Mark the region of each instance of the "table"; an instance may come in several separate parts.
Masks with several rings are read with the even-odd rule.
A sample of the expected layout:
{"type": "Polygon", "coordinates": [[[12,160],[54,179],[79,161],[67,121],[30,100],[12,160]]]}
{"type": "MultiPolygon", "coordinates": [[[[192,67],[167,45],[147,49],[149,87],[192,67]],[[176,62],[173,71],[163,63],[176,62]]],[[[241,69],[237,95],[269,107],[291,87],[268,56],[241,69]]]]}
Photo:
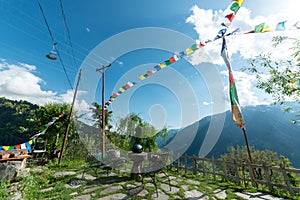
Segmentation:
{"type": "Polygon", "coordinates": [[[136,153],[130,152],[129,151],[128,156],[133,162],[133,165],[131,171],[131,175],[129,176],[133,179],[137,179],[140,175],[142,173],[143,165],[143,161],[147,159],[148,157],[148,153],[144,152],[140,153],[136,153]]]}

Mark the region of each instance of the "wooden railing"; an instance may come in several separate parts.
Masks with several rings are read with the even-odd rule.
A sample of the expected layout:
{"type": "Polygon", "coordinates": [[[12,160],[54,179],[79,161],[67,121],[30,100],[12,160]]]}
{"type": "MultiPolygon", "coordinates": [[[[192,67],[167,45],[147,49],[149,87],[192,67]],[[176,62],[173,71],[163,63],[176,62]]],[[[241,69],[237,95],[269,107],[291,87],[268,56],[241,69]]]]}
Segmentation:
{"type": "Polygon", "coordinates": [[[264,187],[273,193],[275,187],[286,190],[292,195],[300,195],[300,184],[299,180],[300,176],[300,169],[285,168],[283,164],[280,165],[280,167],[270,166],[266,164],[260,165],[256,164],[233,162],[228,162],[220,160],[204,158],[200,158],[195,156],[185,156],[180,157],[177,161],[172,164],[172,167],[175,167],[178,171],[182,170],[186,173],[192,173],[196,175],[201,175],[212,178],[215,180],[219,179],[229,181],[233,181],[240,185],[246,185],[251,184],[255,187],[259,186],[264,187]]]}

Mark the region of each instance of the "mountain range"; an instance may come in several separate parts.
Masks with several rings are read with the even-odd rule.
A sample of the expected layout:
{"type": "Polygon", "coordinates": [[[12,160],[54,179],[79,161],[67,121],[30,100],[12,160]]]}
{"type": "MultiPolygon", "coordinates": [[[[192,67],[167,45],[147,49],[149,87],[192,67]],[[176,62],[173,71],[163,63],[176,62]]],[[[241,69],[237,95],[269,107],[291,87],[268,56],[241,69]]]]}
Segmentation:
{"type": "MultiPolygon", "coordinates": [[[[297,113],[293,112],[285,113],[281,107],[272,105],[261,105],[259,106],[251,106],[242,108],[243,115],[245,120],[246,130],[249,146],[254,146],[255,149],[260,150],[271,150],[290,159],[293,167],[300,168],[300,128],[299,124],[295,124],[291,123],[291,120],[297,119],[297,113]]],[[[182,143],[187,140],[192,130],[197,130],[192,141],[184,153],[187,155],[199,155],[201,158],[203,153],[201,149],[212,119],[219,119],[222,114],[216,114],[218,115],[205,117],[191,125],[179,130],[172,130],[171,135],[167,140],[167,147],[178,134],[182,135],[178,141],[182,143]]],[[[213,157],[217,158],[222,154],[227,153],[230,146],[245,146],[245,141],[243,131],[239,128],[236,125],[232,120],[230,110],[225,113],[225,122],[220,135],[214,146],[211,143],[212,149],[204,157],[213,157]]],[[[161,140],[159,141],[159,146],[164,146],[161,140]]],[[[176,145],[181,149],[180,145],[176,145]]]]}

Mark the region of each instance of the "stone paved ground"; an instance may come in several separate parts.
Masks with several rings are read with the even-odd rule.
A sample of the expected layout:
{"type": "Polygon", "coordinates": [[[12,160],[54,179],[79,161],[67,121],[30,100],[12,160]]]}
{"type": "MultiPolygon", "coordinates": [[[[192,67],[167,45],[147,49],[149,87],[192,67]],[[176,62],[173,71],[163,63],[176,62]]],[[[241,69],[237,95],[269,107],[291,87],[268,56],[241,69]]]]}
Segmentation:
{"type": "MultiPolygon", "coordinates": [[[[103,175],[100,179],[86,173],[83,180],[82,178],[82,174],[78,174],[75,179],[70,181],[65,187],[73,190],[70,194],[70,199],[75,200],[95,200],[93,199],[102,200],[137,199],[160,199],[164,200],[171,199],[184,199],[193,200],[200,199],[204,200],[213,199],[230,199],[227,195],[226,190],[218,189],[212,189],[210,186],[200,187],[201,183],[195,180],[190,180],[183,177],[175,177],[171,176],[171,191],[168,182],[159,183],[158,194],[158,198],[155,191],[155,187],[149,178],[145,179],[144,188],[141,182],[129,182],[124,180],[121,175],[119,176],[113,172],[109,176],[103,175]]],[[[264,200],[278,200],[282,199],[267,194],[257,193],[247,193],[235,192],[236,198],[239,199],[264,200]]],[[[56,177],[69,176],[75,173],[70,172],[59,172],[54,175],[56,177]]],[[[51,192],[53,187],[42,189],[42,192],[51,192]]],[[[59,199],[59,196],[54,196],[48,199],[59,199]]]]}

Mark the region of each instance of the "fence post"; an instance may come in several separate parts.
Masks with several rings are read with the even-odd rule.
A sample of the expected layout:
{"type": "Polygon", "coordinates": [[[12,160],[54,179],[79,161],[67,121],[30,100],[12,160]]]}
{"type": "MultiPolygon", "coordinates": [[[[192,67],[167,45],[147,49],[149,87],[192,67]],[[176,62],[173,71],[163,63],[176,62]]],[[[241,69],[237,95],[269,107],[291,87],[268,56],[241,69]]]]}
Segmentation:
{"type": "Polygon", "coordinates": [[[205,165],[205,159],[203,157],[202,162],[202,166],[203,172],[203,176],[206,176],[205,165]]]}
{"type": "Polygon", "coordinates": [[[228,177],[227,170],[226,162],[222,160],[221,163],[222,161],[223,172],[224,170],[224,176],[226,181],[229,181],[228,177]]]}
{"type": "Polygon", "coordinates": [[[234,165],[236,177],[236,182],[239,186],[241,184],[240,179],[238,167],[238,165],[236,161],[236,159],[234,159],[234,165]]]}
{"type": "Polygon", "coordinates": [[[281,162],[280,165],[280,169],[284,178],[286,184],[289,192],[293,197],[295,194],[293,188],[291,186],[288,176],[287,176],[285,168],[283,164],[281,162]]]}
{"type": "Polygon", "coordinates": [[[187,172],[187,155],[185,155],[184,159],[185,157],[185,175],[187,172]]]}
{"type": "Polygon", "coordinates": [[[177,169],[177,171],[178,173],[181,168],[181,156],[178,156],[177,169]]]}
{"type": "Polygon", "coordinates": [[[248,163],[247,161],[249,171],[252,184],[253,187],[256,187],[257,185],[256,180],[255,182],[254,174],[253,174],[255,170],[251,170],[255,168],[252,168],[250,161],[248,159],[248,163]]]}
{"type": "Polygon", "coordinates": [[[214,164],[215,162],[214,157],[212,157],[212,165],[213,177],[214,181],[216,181],[216,177],[214,164]]]}
{"type": "Polygon", "coordinates": [[[272,192],[273,192],[273,187],[270,176],[269,171],[269,169],[267,165],[265,164],[267,163],[263,163],[264,174],[267,182],[268,189],[272,192]]]}
{"type": "Polygon", "coordinates": [[[193,160],[193,174],[196,175],[197,173],[197,161],[195,156],[194,154],[192,158],[193,160]]]}

